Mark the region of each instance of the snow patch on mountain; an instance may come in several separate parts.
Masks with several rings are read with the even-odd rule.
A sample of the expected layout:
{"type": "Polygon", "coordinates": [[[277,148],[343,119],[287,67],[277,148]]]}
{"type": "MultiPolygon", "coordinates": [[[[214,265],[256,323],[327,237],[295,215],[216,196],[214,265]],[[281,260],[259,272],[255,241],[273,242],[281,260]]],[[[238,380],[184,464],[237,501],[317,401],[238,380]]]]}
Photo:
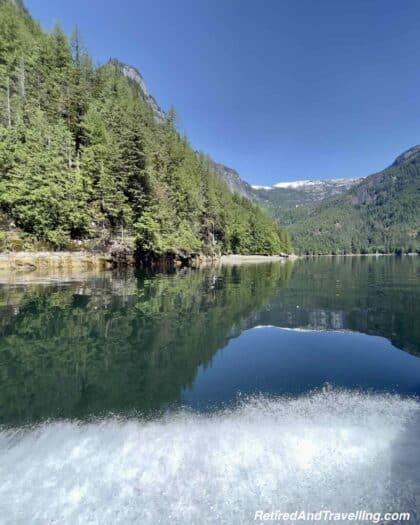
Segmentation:
{"type": "Polygon", "coordinates": [[[339,178],[341,179],[318,180],[304,180],[280,182],[270,186],[252,185],[253,190],[270,190],[278,188],[281,189],[312,190],[327,188],[325,187],[349,188],[358,182],[362,180],[362,178],[339,178]]]}

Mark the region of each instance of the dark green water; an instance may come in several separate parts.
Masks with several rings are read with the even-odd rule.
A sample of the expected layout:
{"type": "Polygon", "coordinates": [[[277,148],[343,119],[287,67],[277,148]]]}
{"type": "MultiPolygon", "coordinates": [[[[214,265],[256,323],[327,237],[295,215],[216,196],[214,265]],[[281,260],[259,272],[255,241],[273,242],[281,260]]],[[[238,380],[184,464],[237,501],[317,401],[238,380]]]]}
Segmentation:
{"type": "Polygon", "coordinates": [[[59,418],[86,418],[92,416],[149,414],[180,405],[207,410],[211,408],[235,404],[241,396],[260,394],[295,396],[328,385],[343,389],[420,395],[420,346],[419,257],[354,258],[324,258],[294,262],[187,270],[172,275],[112,274],[72,283],[0,286],[0,422],[9,425],[59,418]]]}
{"type": "Polygon", "coordinates": [[[87,524],[116,525],[255,525],[255,511],[314,512],[325,509],[335,512],[373,512],[377,523],[382,512],[410,512],[412,525],[420,523],[420,409],[419,258],[410,257],[326,258],[288,263],[190,270],[172,275],[110,274],[77,282],[0,286],[0,521],[6,525],[87,524]]]}

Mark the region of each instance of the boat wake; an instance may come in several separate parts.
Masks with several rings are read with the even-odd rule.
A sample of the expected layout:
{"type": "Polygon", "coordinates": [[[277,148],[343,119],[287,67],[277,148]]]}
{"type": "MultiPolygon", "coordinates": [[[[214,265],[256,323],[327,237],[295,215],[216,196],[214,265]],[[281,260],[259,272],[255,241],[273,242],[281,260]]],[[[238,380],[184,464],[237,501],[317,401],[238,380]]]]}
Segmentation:
{"type": "Polygon", "coordinates": [[[326,509],[338,512],[361,510],[383,512],[388,510],[416,512],[419,480],[415,478],[420,459],[417,442],[420,407],[416,400],[380,395],[331,391],[325,391],[296,399],[250,398],[234,409],[212,414],[200,414],[183,411],[151,421],[108,419],[90,423],[62,422],[46,423],[31,429],[2,429],[0,433],[0,514],[5,524],[154,524],[253,524],[256,510],[311,511],[326,509]]]}

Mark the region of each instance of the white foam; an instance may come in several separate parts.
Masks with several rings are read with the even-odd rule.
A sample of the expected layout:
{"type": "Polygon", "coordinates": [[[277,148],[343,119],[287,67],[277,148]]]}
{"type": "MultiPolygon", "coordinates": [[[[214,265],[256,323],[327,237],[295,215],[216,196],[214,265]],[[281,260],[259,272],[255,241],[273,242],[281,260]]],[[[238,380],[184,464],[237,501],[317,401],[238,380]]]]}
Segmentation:
{"type": "Polygon", "coordinates": [[[361,509],[378,511],[395,502],[399,510],[404,510],[404,502],[400,498],[409,498],[406,489],[396,501],[392,500],[392,469],[393,447],[419,409],[417,401],[395,397],[327,391],[298,399],[250,399],[234,410],[205,415],[183,412],[148,422],[112,419],[93,423],[56,422],[25,431],[2,430],[0,434],[0,515],[6,524],[143,524],[252,524],[256,509],[292,511],[326,508],[338,511],[361,509]]]}

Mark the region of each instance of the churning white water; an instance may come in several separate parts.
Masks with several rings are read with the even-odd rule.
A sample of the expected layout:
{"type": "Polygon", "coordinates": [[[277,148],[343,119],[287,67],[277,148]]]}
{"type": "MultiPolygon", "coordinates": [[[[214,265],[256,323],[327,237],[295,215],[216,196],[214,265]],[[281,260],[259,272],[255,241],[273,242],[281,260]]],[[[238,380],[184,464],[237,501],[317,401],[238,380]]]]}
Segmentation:
{"type": "Polygon", "coordinates": [[[419,417],[419,403],[398,397],[327,391],[296,399],[250,399],[234,410],[204,415],[182,412],[153,421],[111,419],[93,423],[58,422],[20,431],[3,430],[0,434],[0,522],[6,524],[191,524],[253,524],[255,510],[314,511],[324,508],[336,511],[364,509],[368,511],[405,510],[415,507],[418,488],[410,475],[412,449],[403,445],[419,417]]]}

